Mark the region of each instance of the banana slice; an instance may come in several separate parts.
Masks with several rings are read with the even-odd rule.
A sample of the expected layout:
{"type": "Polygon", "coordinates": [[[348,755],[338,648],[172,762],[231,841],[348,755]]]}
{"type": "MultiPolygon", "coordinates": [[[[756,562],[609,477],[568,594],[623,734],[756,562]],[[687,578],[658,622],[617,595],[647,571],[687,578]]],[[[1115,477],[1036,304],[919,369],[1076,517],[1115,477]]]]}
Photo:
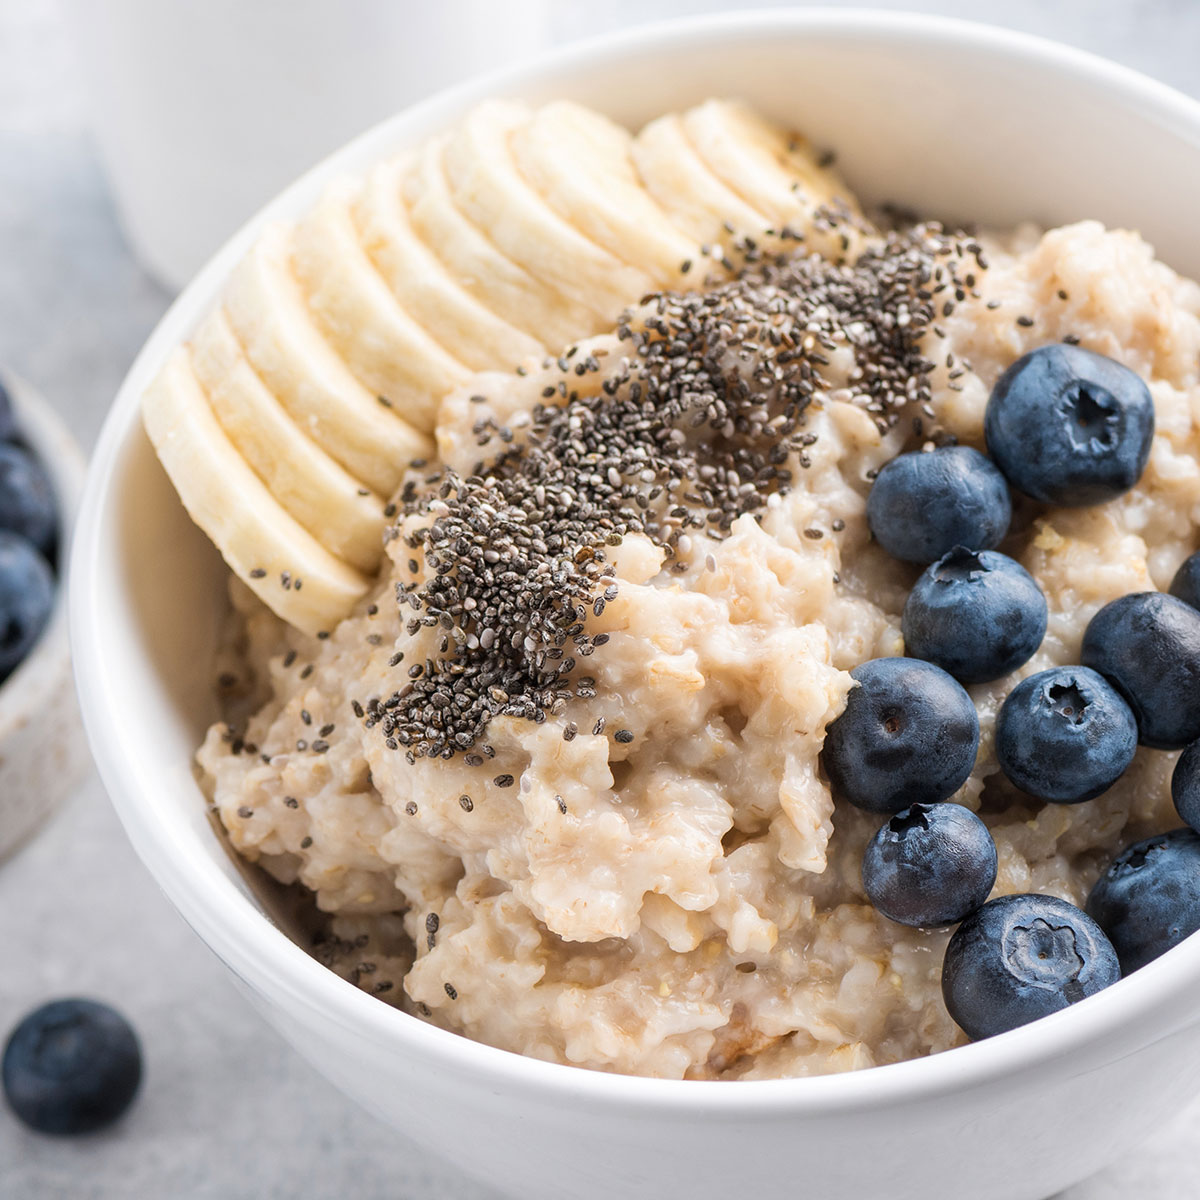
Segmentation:
{"type": "Polygon", "coordinates": [[[541,342],[497,316],[456,281],[414,231],[402,198],[403,177],[407,168],[405,159],[392,159],[373,169],[354,204],[354,216],[361,244],[394,294],[416,321],[453,356],[473,370],[501,369],[514,366],[526,357],[547,352],[541,342]]]}
{"type": "Polygon", "coordinates": [[[327,338],[366,387],[378,395],[386,396],[411,424],[424,431],[432,430],[438,399],[468,378],[470,372],[429,335],[400,305],[360,245],[350,209],[357,187],[352,181],[342,180],[333,182],[311,213],[298,223],[293,239],[293,262],[299,281],[306,291],[309,307],[327,338]]]}
{"type": "Polygon", "coordinates": [[[670,114],[650,122],[634,137],[632,149],[635,165],[646,188],[682,231],[702,243],[723,243],[729,238],[726,223],[739,233],[760,236],[772,223],[767,214],[748,204],[714,174],[703,161],[685,133],[681,119],[677,114],[670,114]]]}
{"type": "Polygon", "coordinates": [[[502,320],[533,335],[543,346],[558,348],[583,335],[597,332],[601,323],[593,311],[569,301],[536,279],[506,256],[459,211],[450,193],[442,162],[446,137],[430,139],[420,151],[405,179],[405,197],[414,229],[460,284],[502,320]]]}
{"type": "Polygon", "coordinates": [[[333,629],[371,585],[368,578],[329,553],[283,509],[222,431],[194,374],[187,351],[179,347],[143,397],[143,421],[148,434],[189,515],[216,545],[231,568],[279,617],[309,634],[333,629]]]}
{"type": "Polygon", "coordinates": [[[192,341],[192,365],[198,381],[207,393],[212,411],[233,445],[283,507],[330,552],[363,571],[375,571],[382,556],[384,527],[383,500],[363,487],[300,430],[250,366],[222,311],[217,310],[203,322],[192,341]]]}
{"type": "Polygon", "coordinates": [[[814,215],[818,207],[851,195],[835,172],[819,165],[808,144],[765,119],[743,102],[712,99],[689,110],[681,116],[683,131],[705,164],[727,186],[758,211],[765,213],[776,228],[786,225],[806,235],[806,239],[823,250],[841,252],[841,234],[855,231],[814,228],[814,215]]]}
{"type": "Polygon", "coordinates": [[[301,428],[354,476],[376,492],[389,495],[397,486],[409,460],[430,455],[433,441],[361,385],[316,327],[290,265],[291,229],[283,224],[269,227],[232,276],[224,298],[230,325],[261,378],[301,428]]]}
{"type": "Polygon", "coordinates": [[[638,265],[661,286],[677,286],[683,278],[681,264],[697,260],[700,247],[673,224],[640,182],[631,158],[632,137],[625,129],[595,112],[568,101],[554,101],[536,110],[530,120],[514,129],[511,149],[521,173],[551,206],[586,237],[625,262],[638,265]]]}
{"type": "Polygon", "coordinates": [[[514,161],[510,139],[532,116],[526,104],[491,100],[472,109],[451,134],[445,148],[445,171],[457,206],[492,239],[500,251],[554,291],[573,300],[593,314],[587,328],[576,326],[574,338],[582,337],[615,320],[623,310],[655,287],[653,278],[642,269],[625,264],[564,221],[522,177],[514,161]]]}

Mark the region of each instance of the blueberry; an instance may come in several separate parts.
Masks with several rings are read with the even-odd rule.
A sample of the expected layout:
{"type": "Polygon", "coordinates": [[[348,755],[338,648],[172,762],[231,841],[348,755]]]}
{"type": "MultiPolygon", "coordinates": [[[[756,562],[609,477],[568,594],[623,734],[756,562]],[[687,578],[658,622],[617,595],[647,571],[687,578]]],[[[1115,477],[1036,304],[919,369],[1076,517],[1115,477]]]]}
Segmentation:
{"type": "Polygon", "coordinates": [[[949,941],[943,965],[942,992],[950,1015],[974,1041],[1002,1033],[1064,1008],[1116,982],[1121,976],[1117,955],[1102,929],[1084,912],[1062,899],[1041,894],[1016,894],[994,898],[965,919],[949,941]]]}
{"type": "Polygon", "coordinates": [[[8,390],[0,379],[0,442],[9,442],[15,440],[18,436],[18,430],[12,401],[8,390]]]}
{"type": "Polygon", "coordinates": [[[1182,600],[1194,608],[1200,609],[1200,552],[1196,552],[1186,559],[1175,574],[1169,588],[1170,594],[1182,600]]]}
{"type": "Polygon", "coordinates": [[[859,685],[848,693],[845,711],[828,726],[822,758],[834,795],[872,812],[896,812],[915,803],[935,803],[949,797],[965,782],[974,765],[979,739],[978,717],[972,701],[960,684],[934,664],[906,658],[882,658],[865,662],[850,673],[859,685]]]}
{"type": "Polygon", "coordinates": [[[58,521],[55,495],[49,479],[41,465],[28,451],[17,445],[0,443],[0,529],[20,535],[32,543],[44,554],[51,553],[56,538],[58,521]]]}
{"type": "Polygon", "coordinates": [[[1039,347],[1014,362],[998,379],[985,409],[985,434],[987,449],[1012,486],[1040,501],[1069,507],[1103,503],[1134,487],[1146,466],[1154,430],[1154,407],[1148,388],[1136,373],[1112,359],[1075,346],[1056,344],[1039,347]]]}
{"type": "Polygon", "coordinates": [[[1000,678],[1028,660],[1038,649],[1046,631],[1048,611],[1044,595],[1032,576],[1013,559],[994,551],[973,551],[957,546],[925,570],[911,591],[903,613],[902,626],[908,655],[935,663],[963,683],[978,683],[1000,678]]]}
{"type": "Polygon", "coordinates": [[[957,923],[985,902],[997,876],[997,850],[988,829],[978,817],[959,804],[945,803],[932,805],[916,804],[890,818],[877,832],[865,851],[862,870],[863,886],[876,909],[895,922],[914,927],[938,927],[957,923]]]}
{"type": "Polygon", "coordinates": [[[1119,853],[1096,883],[1086,903],[1087,912],[1100,924],[1114,945],[1125,974],[1140,968],[1200,929],[1200,834],[1189,828],[1181,828],[1136,843],[1119,853]]]}
{"type": "Polygon", "coordinates": [[[1007,484],[999,470],[980,451],[956,445],[927,452],[904,453],[887,463],[879,472],[868,498],[867,515],[870,530],[882,547],[895,558],[922,564],[932,562],[959,544],[978,550],[994,547],[1003,539],[1011,518],[1011,503],[1007,484]]]}
{"type": "Polygon", "coordinates": [[[1172,799],[1177,812],[1187,825],[1200,832],[1200,740],[1189,745],[1180,756],[1173,771],[1171,786],[1172,799]]]}
{"type": "Polygon", "coordinates": [[[1088,624],[1082,644],[1081,662],[1103,674],[1130,705],[1138,725],[1140,742],[1159,749],[1178,749],[1200,737],[1200,612],[1175,597],[1163,593],[1149,592],[1124,595],[1100,609],[1088,624]]]}
{"type": "Polygon", "coordinates": [[[1075,803],[1092,799],[1108,789],[1127,770],[1137,748],[1137,725],[1129,706],[1103,677],[1089,668],[1065,666],[1044,670],[1021,681],[1006,698],[998,713],[995,735],[996,759],[1007,777],[1022,791],[1040,800],[1061,803],[1075,803]]]}
{"type": "Polygon", "coordinates": [[[49,620],[54,601],[54,579],[44,560],[27,541],[10,533],[0,531],[0,680],[7,676],[21,661],[34,645],[49,620]]]}
{"type": "Polygon", "coordinates": [[[25,1017],[10,1036],[3,1053],[3,1084],[10,1106],[23,1122],[39,1132],[65,1135],[89,1133],[108,1126],[126,1111],[137,1092],[142,1072],[140,1045],[126,1019],[106,1005],[86,999],[65,999],[46,1004],[25,1017]]]}

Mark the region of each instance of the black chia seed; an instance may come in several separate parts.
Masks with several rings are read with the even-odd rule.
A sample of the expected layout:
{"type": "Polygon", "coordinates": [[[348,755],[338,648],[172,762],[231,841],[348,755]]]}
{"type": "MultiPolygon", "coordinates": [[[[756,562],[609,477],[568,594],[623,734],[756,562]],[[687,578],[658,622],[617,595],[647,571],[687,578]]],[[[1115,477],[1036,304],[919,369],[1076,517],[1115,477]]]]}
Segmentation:
{"type": "MultiPolygon", "coordinates": [[[[539,722],[596,693],[573,682],[573,669],[609,636],[585,629],[619,593],[607,550],[632,533],[647,536],[679,570],[695,535],[723,539],[740,516],[757,513],[808,465],[807,409],[831,387],[823,371],[837,350],[853,355],[853,396],[883,430],[929,405],[933,365],[921,351],[937,313],[954,307],[941,293],[964,297],[959,268],[984,269],[979,243],[931,224],[892,230],[871,241],[854,262],[834,262],[799,249],[770,258],[750,242],[736,244],[743,264],[737,278],[704,292],[652,294],[619,322],[618,336],[628,350],[595,395],[579,395],[574,380],[601,365],[596,357],[558,361],[559,382],[546,386],[523,443],[487,416],[475,423],[478,442],[500,445],[466,477],[447,468],[405,485],[401,495],[404,522],[388,531],[425,559],[426,581],[396,585],[397,603],[410,636],[424,627],[439,629],[438,656],[411,666],[391,697],[366,718],[409,760],[452,757],[472,750],[498,715],[539,722]]],[[[843,211],[822,214],[827,229],[847,228],[855,220],[843,211]]],[[[932,441],[946,440],[935,426],[924,431],[932,441]]]]}

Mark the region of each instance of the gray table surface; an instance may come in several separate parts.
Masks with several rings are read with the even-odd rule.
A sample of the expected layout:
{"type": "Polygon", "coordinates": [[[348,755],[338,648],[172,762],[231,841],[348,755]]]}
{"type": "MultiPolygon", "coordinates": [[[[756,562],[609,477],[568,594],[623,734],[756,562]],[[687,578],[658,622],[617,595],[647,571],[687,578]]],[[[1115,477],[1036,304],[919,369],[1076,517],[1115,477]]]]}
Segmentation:
{"type": "MultiPolygon", "coordinates": [[[[0,1197],[149,1198],[387,1197],[408,1200],[493,1200],[495,1195],[362,1113],[309,1068],[243,1001],[219,964],[178,918],[134,856],[94,775],[35,841],[0,868],[0,923],[6,965],[0,975],[0,1034],[36,1002],[75,992],[109,998],[129,1014],[143,1037],[148,1068],[144,1093],[129,1118],[109,1134],[74,1142],[39,1139],[0,1110],[0,1197]]],[[[0,362],[34,382],[90,445],[125,369],[170,298],[132,259],[121,235],[86,126],[86,101],[63,16],[54,0],[0,0],[0,362]]],[[[944,0],[904,4],[877,0],[875,6],[951,13],[1042,33],[1118,59],[1199,95],[1200,6],[1189,0],[944,0]]],[[[1065,1193],[1059,1200],[1183,1200],[1200,1194],[1200,1103],[1160,1130],[1138,1156],[1065,1193]]],[[[729,7],[699,0],[662,4],[558,2],[553,18],[557,40],[654,15],[729,7]]]]}

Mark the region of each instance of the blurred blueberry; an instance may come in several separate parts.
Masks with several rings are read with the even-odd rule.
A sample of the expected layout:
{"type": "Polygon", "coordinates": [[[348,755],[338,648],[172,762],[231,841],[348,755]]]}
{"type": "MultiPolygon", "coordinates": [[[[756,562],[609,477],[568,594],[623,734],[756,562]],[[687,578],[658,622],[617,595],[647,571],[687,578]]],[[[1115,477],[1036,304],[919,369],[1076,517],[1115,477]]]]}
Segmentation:
{"type": "Polygon", "coordinates": [[[1177,598],[1163,593],[1149,592],[1124,595],[1100,609],[1086,627],[1080,661],[1104,675],[1129,704],[1137,722],[1141,743],[1161,749],[1178,749],[1200,737],[1200,612],[1177,598]]]}
{"type": "Polygon", "coordinates": [[[992,548],[1004,538],[1012,515],[1008,486],[998,469],[980,452],[969,447],[956,446],[903,454],[888,462],[879,472],[868,497],[867,514],[870,530],[882,547],[895,558],[918,563],[930,563],[958,545],[979,549],[992,548]]]}
{"type": "Polygon", "coordinates": [[[48,556],[53,551],[58,525],[57,506],[53,488],[43,467],[30,452],[17,445],[2,443],[0,447],[0,529],[20,535],[48,556]]]}
{"type": "Polygon", "coordinates": [[[1172,798],[1177,812],[1187,825],[1200,833],[1200,740],[1190,744],[1179,757],[1173,772],[1171,786],[1172,798]]]}
{"type": "Polygon", "coordinates": [[[1139,969],[1200,929],[1200,834],[1189,828],[1182,828],[1138,842],[1119,853],[1095,885],[1086,903],[1087,912],[1099,923],[1111,940],[1126,974],[1139,969]]]}
{"type": "Polygon", "coordinates": [[[998,713],[995,735],[996,759],[1007,777],[1022,791],[1041,800],[1059,803],[1074,803],[1092,799],[1108,789],[1127,770],[1137,748],[1137,725],[1129,706],[1102,676],[1087,667],[1051,667],[1022,680],[1006,698],[998,713]]]}
{"type": "Polygon", "coordinates": [[[1002,1033],[1062,1009],[1116,982],[1122,973],[1113,947],[1097,923],[1074,905],[1053,896],[1018,893],[992,899],[965,919],[949,941],[943,965],[942,992],[949,1014],[974,1041],[1002,1033]]]}
{"type": "Polygon", "coordinates": [[[0,681],[17,666],[30,650],[47,624],[54,602],[54,579],[44,559],[27,541],[13,534],[0,531],[0,681]]]}
{"type": "Polygon", "coordinates": [[[111,1124],[127,1110],[139,1087],[142,1071],[139,1042],[126,1020],[109,1006],[87,999],[65,999],[46,1004],[25,1017],[10,1036],[3,1054],[3,1086],[12,1110],[28,1126],[42,1133],[68,1135],[92,1133],[111,1124]]]}
{"type": "Polygon", "coordinates": [[[0,379],[0,442],[11,442],[19,436],[13,404],[9,392],[2,379],[0,379]]]}
{"type": "Polygon", "coordinates": [[[1033,577],[1013,559],[994,551],[973,551],[957,546],[925,570],[914,586],[903,611],[902,627],[908,655],[937,664],[963,683],[980,683],[1000,678],[1028,660],[1037,651],[1046,631],[1048,613],[1046,599],[1033,577]]]}
{"type": "Polygon", "coordinates": [[[985,823],[967,809],[955,803],[915,804],[886,821],[867,846],[862,865],[863,886],[876,909],[893,921],[913,927],[942,927],[959,921],[985,902],[997,875],[997,850],[985,823]]]}
{"type": "Polygon", "coordinates": [[[822,759],[835,796],[872,812],[896,812],[915,803],[935,803],[949,797],[965,782],[974,765],[979,739],[978,716],[969,695],[951,676],[932,664],[909,658],[882,658],[865,662],[850,673],[859,685],[849,692],[844,712],[828,726],[822,759]]]}
{"type": "Polygon", "coordinates": [[[1170,594],[1182,600],[1194,608],[1200,609],[1200,552],[1196,552],[1184,561],[1175,574],[1169,588],[1170,594]]]}
{"type": "Polygon", "coordinates": [[[1039,347],[1018,359],[999,377],[985,410],[985,434],[988,451],[1012,486],[1040,501],[1069,507],[1100,504],[1134,487],[1147,463],[1154,430],[1154,405],[1147,386],[1137,374],[1115,360],[1073,345],[1057,344],[1039,347]]]}

